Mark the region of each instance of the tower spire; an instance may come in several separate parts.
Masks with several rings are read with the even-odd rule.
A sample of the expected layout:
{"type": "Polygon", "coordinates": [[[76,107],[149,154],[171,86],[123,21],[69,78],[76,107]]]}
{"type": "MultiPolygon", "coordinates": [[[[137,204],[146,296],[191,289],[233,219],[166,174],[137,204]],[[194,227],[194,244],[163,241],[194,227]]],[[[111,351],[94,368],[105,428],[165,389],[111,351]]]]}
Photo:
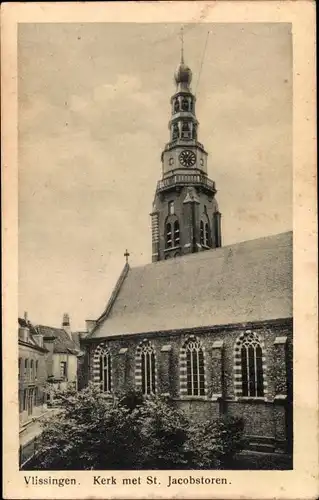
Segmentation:
{"type": "Polygon", "coordinates": [[[184,28],[182,25],[180,34],[181,44],[181,64],[184,64],[184,28]]]}

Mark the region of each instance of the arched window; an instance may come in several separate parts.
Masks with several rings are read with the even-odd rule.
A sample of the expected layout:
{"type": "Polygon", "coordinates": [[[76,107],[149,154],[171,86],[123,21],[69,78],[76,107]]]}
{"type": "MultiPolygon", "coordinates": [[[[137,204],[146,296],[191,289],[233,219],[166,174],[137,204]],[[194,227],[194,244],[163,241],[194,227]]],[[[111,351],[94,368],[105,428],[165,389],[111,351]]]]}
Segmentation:
{"type": "Polygon", "coordinates": [[[156,363],[155,352],[153,347],[150,342],[145,341],[138,346],[136,353],[136,371],[135,369],[136,383],[137,387],[141,390],[143,394],[147,395],[151,394],[155,394],[156,390],[156,363]]]}
{"type": "Polygon", "coordinates": [[[178,124],[174,124],[173,126],[172,133],[172,138],[173,140],[178,138],[179,136],[179,129],[178,124]]]}
{"type": "Polygon", "coordinates": [[[202,215],[203,219],[200,222],[200,243],[202,246],[209,247],[211,246],[210,239],[211,241],[210,234],[210,229],[207,216],[204,211],[204,214],[202,215]]]}
{"type": "Polygon", "coordinates": [[[263,359],[263,349],[262,344],[256,333],[249,331],[241,335],[236,342],[234,355],[235,371],[235,391],[237,396],[248,397],[264,397],[265,391],[264,368],[263,359]]]}
{"type": "Polygon", "coordinates": [[[214,213],[213,221],[214,235],[216,248],[221,247],[221,215],[218,211],[214,213]]]}
{"type": "Polygon", "coordinates": [[[195,338],[190,338],[184,345],[181,351],[181,362],[180,366],[181,372],[181,393],[190,396],[203,396],[206,394],[205,385],[205,373],[204,350],[199,340],[195,338]]]}
{"type": "Polygon", "coordinates": [[[103,392],[111,393],[112,388],[111,365],[111,357],[110,352],[107,350],[109,349],[105,349],[101,351],[100,356],[99,362],[100,364],[100,386],[103,392]]]}
{"type": "Polygon", "coordinates": [[[172,247],[172,228],[171,223],[168,222],[166,225],[166,248],[168,248],[172,247]]]}
{"type": "Polygon", "coordinates": [[[203,245],[204,245],[204,223],[201,219],[200,224],[200,244],[203,245]]]}
{"type": "Polygon", "coordinates": [[[209,246],[209,224],[207,223],[205,223],[204,240],[204,244],[207,246],[209,246]]]}
{"type": "Polygon", "coordinates": [[[185,139],[191,138],[191,132],[190,123],[186,121],[183,121],[182,124],[182,138],[187,138],[185,139]]]}
{"type": "Polygon", "coordinates": [[[177,219],[174,223],[174,246],[179,246],[180,242],[180,229],[178,220],[177,219]]]}

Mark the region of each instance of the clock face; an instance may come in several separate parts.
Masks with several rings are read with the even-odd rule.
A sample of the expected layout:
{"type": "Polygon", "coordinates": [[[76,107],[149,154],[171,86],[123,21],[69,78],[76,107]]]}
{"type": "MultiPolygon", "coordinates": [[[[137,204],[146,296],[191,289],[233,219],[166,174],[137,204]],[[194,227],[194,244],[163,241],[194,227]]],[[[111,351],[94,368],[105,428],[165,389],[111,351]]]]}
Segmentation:
{"type": "Polygon", "coordinates": [[[191,167],[195,165],[196,161],[196,156],[194,152],[189,150],[185,150],[181,152],[179,156],[179,160],[182,166],[187,167],[191,167]]]}

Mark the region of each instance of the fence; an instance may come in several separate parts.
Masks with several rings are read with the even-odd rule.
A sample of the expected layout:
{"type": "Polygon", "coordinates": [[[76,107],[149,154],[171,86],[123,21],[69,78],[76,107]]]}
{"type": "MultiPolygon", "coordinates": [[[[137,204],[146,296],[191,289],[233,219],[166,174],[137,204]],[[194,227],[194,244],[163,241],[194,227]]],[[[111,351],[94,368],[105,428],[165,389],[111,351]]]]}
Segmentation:
{"type": "Polygon", "coordinates": [[[20,445],[19,450],[19,464],[20,468],[21,468],[27,464],[37,453],[38,446],[38,443],[40,436],[36,436],[27,443],[24,445],[20,445]]]}

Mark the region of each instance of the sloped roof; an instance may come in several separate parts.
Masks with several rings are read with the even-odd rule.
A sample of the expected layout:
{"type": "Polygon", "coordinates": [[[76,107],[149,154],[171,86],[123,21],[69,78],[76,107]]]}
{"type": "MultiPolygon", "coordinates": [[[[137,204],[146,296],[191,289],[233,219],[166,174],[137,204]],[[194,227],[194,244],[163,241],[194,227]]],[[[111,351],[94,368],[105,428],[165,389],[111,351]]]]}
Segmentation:
{"type": "Polygon", "coordinates": [[[132,333],[141,333],[207,326],[270,320],[292,317],[292,231],[185,256],[158,262],[135,268],[129,268],[111,308],[107,307],[105,313],[101,315],[95,328],[88,337],[95,338],[132,333]]]}
{"type": "MultiPolygon", "coordinates": [[[[18,318],[18,323],[19,327],[26,328],[28,328],[29,332],[28,340],[27,343],[39,350],[44,351],[42,352],[47,352],[47,349],[43,346],[39,345],[38,340],[37,342],[33,336],[33,335],[37,335],[39,333],[36,328],[29,320],[25,320],[24,318],[18,318]]],[[[19,337],[19,342],[23,342],[24,341],[20,338],[19,337]]]]}
{"type": "Polygon", "coordinates": [[[37,325],[37,331],[45,337],[54,337],[54,343],[53,352],[56,353],[74,354],[77,355],[79,351],[78,347],[65,330],[58,328],[47,326],[41,325],[37,325]]]}
{"type": "Polygon", "coordinates": [[[81,350],[81,348],[80,341],[87,336],[87,331],[79,331],[75,332],[72,332],[71,335],[74,342],[79,350],[81,350]]]}

